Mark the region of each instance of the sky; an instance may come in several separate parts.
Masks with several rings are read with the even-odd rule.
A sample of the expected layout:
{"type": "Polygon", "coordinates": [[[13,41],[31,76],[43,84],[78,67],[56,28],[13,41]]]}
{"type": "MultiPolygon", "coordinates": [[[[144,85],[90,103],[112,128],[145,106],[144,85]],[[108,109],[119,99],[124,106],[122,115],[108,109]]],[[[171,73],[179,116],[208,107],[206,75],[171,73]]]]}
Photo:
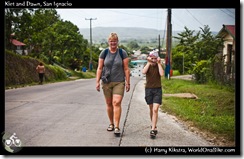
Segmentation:
{"type": "MultiPolygon", "coordinates": [[[[135,9],[103,9],[105,8],[89,9],[69,8],[67,9],[56,9],[61,18],[61,19],[69,21],[78,26],[78,28],[85,28],[96,27],[137,27],[150,28],[158,30],[166,30],[166,26],[168,10],[167,8],[155,8],[151,9],[147,8],[135,9]]],[[[235,8],[202,8],[198,9],[190,8],[180,8],[174,9],[174,7],[171,11],[171,22],[173,31],[183,31],[185,26],[191,30],[199,30],[205,26],[203,25],[208,25],[211,31],[215,31],[216,32],[220,31],[224,24],[229,25],[235,25],[235,8]]]]}

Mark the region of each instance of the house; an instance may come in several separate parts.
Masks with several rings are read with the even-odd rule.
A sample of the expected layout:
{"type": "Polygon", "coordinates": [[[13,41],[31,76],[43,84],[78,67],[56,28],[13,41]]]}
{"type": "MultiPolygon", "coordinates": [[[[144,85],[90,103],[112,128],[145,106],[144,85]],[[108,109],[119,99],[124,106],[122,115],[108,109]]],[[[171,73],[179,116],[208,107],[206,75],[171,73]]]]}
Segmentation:
{"type": "Polygon", "coordinates": [[[21,55],[27,55],[27,50],[24,50],[24,46],[27,45],[15,39],[11,39],[11,43],[12,43],[14,47],[13,50],[15,50],[15,52],[21,55]]]}
{"type": "Polygon", "coordinates": [[[27,55],[28,54],[24,47],[26,44],[23,43],[15,39],[14,38],[15,34],[13,34],[15,33],[11,34],[10,38],[10,42],[12,45],[12,50],[13,50],[17,53],[21,55],[27,55]]]}
{"type": "Polygon", "coordinates": [[[235,68],[235,34],[235,25],[223,25],[223,27],[219,32],[217,35],[217,37],[219,37],[223,39],[224,41],[223,47],[222,54],[224,58],[225,72],[227,75],[231,75],[234,76],[235,68]]]}

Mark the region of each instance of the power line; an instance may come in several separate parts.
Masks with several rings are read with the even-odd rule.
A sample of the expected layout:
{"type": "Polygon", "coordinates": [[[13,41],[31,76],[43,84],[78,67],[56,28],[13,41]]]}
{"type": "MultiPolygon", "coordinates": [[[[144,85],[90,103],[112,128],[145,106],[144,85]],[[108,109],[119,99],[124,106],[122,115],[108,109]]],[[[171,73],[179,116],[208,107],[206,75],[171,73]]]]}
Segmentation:
{"type": "Polygon", "coordinates": [[[193,13],[192,15],[190,11],[186,9],[187,12],[200,24],[202,25],[200,26],[204,26],[194,15],[193,17],[193,13]]]}
{"type": "MultiPolygon", "coordinates": [[[[222,9],[219,9],[227,15],[234,19],[235,17],[232,15],[228,13],[222,9]]],[[[229,11],[228,9],[227,11],[229,11]]],[[[233,12],[232,11],[232,13],[233,13],[233,12]]]]}

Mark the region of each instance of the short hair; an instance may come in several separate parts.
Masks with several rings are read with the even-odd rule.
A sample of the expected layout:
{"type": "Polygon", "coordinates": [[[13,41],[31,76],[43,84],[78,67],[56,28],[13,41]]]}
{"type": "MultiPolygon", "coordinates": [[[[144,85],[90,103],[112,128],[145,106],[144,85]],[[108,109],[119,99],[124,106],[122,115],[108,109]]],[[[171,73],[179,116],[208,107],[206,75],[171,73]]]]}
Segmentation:
{"type": "Polygon", "coordinates": [[[117,33],[112,32],[112,34],[111,32],[108,38],[108,42],[110,40],[117,40],[118,41],[119,40],[118,37],[117,33]]]}

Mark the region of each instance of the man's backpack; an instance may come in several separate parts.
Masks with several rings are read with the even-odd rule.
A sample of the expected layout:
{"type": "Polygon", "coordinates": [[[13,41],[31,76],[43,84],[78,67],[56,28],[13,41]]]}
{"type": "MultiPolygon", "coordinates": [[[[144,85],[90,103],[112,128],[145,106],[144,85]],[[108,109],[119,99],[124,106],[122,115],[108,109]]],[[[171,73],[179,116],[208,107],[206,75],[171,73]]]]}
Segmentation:
{"type": "MultiPolygon", "coordinates": [[[[119,53],[122,59],[123,62],[123,55],[122,50],[123,49],[119,48],[119,53]]],[[[105,49],[105,54],[104,59],[105,61],[106,56],[108,53],[108,48],[105,49]]]]}

